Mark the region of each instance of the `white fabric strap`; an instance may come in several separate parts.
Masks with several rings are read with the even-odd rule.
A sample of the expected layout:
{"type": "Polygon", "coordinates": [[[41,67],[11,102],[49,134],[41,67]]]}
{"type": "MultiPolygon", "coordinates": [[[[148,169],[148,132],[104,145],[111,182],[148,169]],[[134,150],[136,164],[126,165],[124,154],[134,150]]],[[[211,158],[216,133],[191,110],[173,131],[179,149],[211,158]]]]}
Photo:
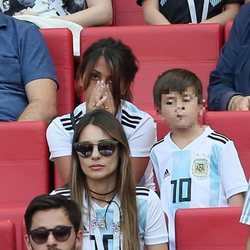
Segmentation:
{"type": "Polygon", "coordinates": [[[202,14],[202,18],[201,21],[205,21],[207,19],[208,13],[209,4],[209,0],[204,0],[203,10],[202,14]]]}
{"type": "MultiPolygon", "coordinates": [[[[194,0],[188,0],[188,4],[191,18],[191,22],[193,23],[197,23],[197,16],[196,9],[195,5],[194,0]]],[[[201,21],[205,21],[207,19],[209,3],[209,0],[204,0],[203,8],[202,13],[202,17],[201,21]]]]}
{"type": "Polygon", "coordinates": [[[60,16],[64,16],[67,15],[67,14],[60,4],[59,4],[58,0],[49,0],[49,1],[53,7],[60,16]]]}

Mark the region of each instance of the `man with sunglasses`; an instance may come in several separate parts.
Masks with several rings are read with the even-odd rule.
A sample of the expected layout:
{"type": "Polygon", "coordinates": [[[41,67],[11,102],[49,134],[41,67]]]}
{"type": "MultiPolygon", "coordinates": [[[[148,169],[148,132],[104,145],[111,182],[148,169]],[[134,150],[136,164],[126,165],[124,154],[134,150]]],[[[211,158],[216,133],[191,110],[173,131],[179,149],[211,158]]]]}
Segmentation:
{"type": "Polygon", "coordinates": [[[52,195],[39,195],[32,200],[27,208],[24,216],[27,234],[25,236],[25,242],[28,250],[50,250],[54,249],[61,250],[70,250],[81,249],[82,237],[82,232],[80,228],[82,220],[82,215],[79,207],[77,203],[61,195],[52,195]]]}

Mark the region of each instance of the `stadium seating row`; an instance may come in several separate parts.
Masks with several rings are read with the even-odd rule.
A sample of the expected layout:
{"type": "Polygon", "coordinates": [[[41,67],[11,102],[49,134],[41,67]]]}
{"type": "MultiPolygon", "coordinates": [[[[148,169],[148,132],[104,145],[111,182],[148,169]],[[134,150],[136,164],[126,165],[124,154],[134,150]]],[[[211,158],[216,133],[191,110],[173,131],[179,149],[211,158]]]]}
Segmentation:
{"type": "MultiPolygon", "coordinates": [[[[180,24],[181,25],[159,26],[131,26],[91,27],[83,30],[80,37],[81,54],[94,42],[104,37],[113,37],[121,40],[132,48],[133,52],[137,56],[140,68],[136,76],[133,86],[133,93],[134,97],[133,101],[138,107],[156,117],[154,108],[152,92],[153,86],[157,76],[162,72],[170,68],[176,67],[189,69],[195,72],[202,80],[205,99],[207,96],[207,85],[210,73],[215,67],[224,40],[223,29],[219,24],[200,24],[196,25],[180,24]]],[[[60,85],[58,93],[58,113],[59,115],[71,112],[75,105],[75,91],[76,89],[74,79],[74,63],[72,43],[72,37],[67,29],[43,29],[41,31],[45,38],[52,56],[54,60],[60,85]],[[61,41],[59,47],[56,41],[61,41]]],[[[56,180],[61,180],[56,172],[56,180]]]]}
{"type": "MultiPolygon", "coordinates": [[[[36,194],[48,193],[51,188],[62,186],[62,182],[57,174],[54,180],[54,175],[50,168],[47,142],[45,137],[46,125],[42,122],[18,122],[0,123],[0,146],[1,150],[0,159],[0,204],[4,203],[21,202],[28,203],[36,194]]],[[[247,132],[250,126],[250,112],[246,111],[225,111],[223,112],[206,112],[204,119],[204,124],[208,124],[215,130],[220,133],[224,134],[234,141],[236,147],[247,178],[250,178],[250,133],[247,132]]],[[[157,126],[158,139],[162,138],[169,130],[165,122],[158,118],[157,126]]]]}
{"type": "MultiPolygon", "coordinates": [[[[114,24],[122,27],[94,27],[84,29],[81,35],[81,54],[93,42],[101,38],[110,36],[122,40],[132,48],[139,61],[140,69],[134,83],[134,103],[155,117],[152,96],[152,86],[158,74],[167,69],[174,67],[183,67],[194,71],[201,79],[204,85],[205,98],[209,73],[214,68],[221,48],[230,31],[231,23],[226,26],[225,31],[221,26],[214,24],[188,25],[154,26],[148,26],[144,25],[141,8],[135,5],[130,9],[126,7],[131,0],[125,1],[113,0],[115,16],[114,24]],[[141,95],[142,89],[146,94],[141,95]]],[[[1,193],[0,208],[0,233],[3,237],[0,243],[0,249],[15,249],[19,250],[25,249],[22,242],[23,228],[23,214],[28,202],[37,194],[49,192],[51,180],[48,158],[48,149],[45,135],[46,125],[41,122],[25,122],[19,123],[0,123],[1,150],[0,161],[1,177],[0,186],[1,193]]],[[[75,105],[75,94],[73,44],[72,35],[68,29],[42,29],[41,32],[46,41],[55,64],[56,70],[60,84],[60,88],[58,92],[58,114],[70,113],[75,105]]],[[[247,175],[250,176],[250,169],[247,164],[250,158],[249,136],[245,132],[250,124],[250,117],[248,113],[238,112],[208,112],[203,121],[220,132],[224,133],[234,140],[247,175]]],[[[197,242],[197,238],[202,240],[200,233],[205,228],[210,231],[202,233],[207,237],[212,233],[205,225],[210,219],[205,216],[211,213],[207,211],[197,219],[193,218],[182,230],[181,224],[177,226],[177,237],[182,232],[193,234],[193,237],[199,235],[193,242],[197,242]],[[197,231],[193,228],[195,221],[199,222],[201,218],[207,219],[197,231]],[[191,222],[193,230],[189,230],[191,222]]],[[[165,134],[169,129],[161,120],[157,120],[159,138],[165,134]]],[[[202,249],[187,246],[181,234],[180,239],[180,249],[202,249]]],[[[234,215],[235,222],[235,212],[239,217],[239,211],[230,210],[234,215]]],[[[231,249],[229,248],[214,248],[210,245],[207,249],[231,249]]],[[[242,240],[245,233],[234,238],[242,240]]],[[[56,186],[60,186],[60,180],[55,179],[56,186]]],[[[179,220],[177,215],[177,223],[181,223],[184,219],[179,220]]],[[[206,242],[215,242],[205,237],[206,242]]],[[[243,232],[236,228],[232,232],[243,232]]],[[[225,230],[233,227],[227,224],[225,230]]],[[[180,212],[180,216],[184,214],[189,212],[180,212]]],[[[198,215],[197,210],[193,215],[198,215]]],[[[213,236],[219,238],[219,234],[213,236]]],[[[236,245],[231,245],[239,249],[236,245]]]]}
{"type": "MultiPolygon", "coordinates": [[[[228,23],[224,31],[221,25],[215,24],[183,24],[164,26],[130,26],[90,27],[83,30],[80,37],[81,54],[85,51],[90,44],[103,37],[113,37],[121,40],[130,46],[138,59],[140,69],[136,76],[133,87],[134,102],[137,106],[155,116],[152,93],[153,84],[159,74],[168,69],[176,67],[181,68],[186,68],[195,72],[201,78],[203,85],[204,97],[207,98],[207,87],[211,70],[215,68],[220,51],[224,41],[224,37],[227,37],[232,23],[228,23]],[[144,93],[141,95],[142,89],[144,93]]],[[[74,73],[75,71],[74,64],[72,35],[68,29],[42,29],[41,31],[47,43],[55,64],[56,70],[60,84],[58,95],[58,111],[59,115],[71,112],[75,104],[75,90],[74,73]]]]}
{"type": "MultiPolygon", "coordinates": [[[[175,222],[176,226],[176,242],[177,250],[209,250],[213,249],[222,250],[230,250],[234,249],[241,250],[245,250],[246,242],[248,234],[248,226],[239,223],[241,211],[240,207],[222,207],[220,208],[199,208],[181,209],[177,210],[175,222]]],[[[0,235],[1,233],[0,249],[9,250],[26,250],[24,243],[24,238],[25,230],[23,218],[24,209],[21,205],[14,210],[12,208],[6,215],[1,211],[5,210],[0,206],[0,235]]]]}

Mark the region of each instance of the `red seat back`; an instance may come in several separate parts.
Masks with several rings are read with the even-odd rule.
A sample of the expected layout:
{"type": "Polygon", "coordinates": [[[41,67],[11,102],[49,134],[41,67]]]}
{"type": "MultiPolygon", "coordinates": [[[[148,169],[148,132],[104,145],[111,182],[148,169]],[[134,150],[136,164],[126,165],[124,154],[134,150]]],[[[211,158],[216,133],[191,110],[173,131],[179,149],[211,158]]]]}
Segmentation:
{"type": "Polygon", "coordinates": [[[42,121],[35,121],[33,122],[16,122],[0,123],[0,147],[1,151],[0,156],[0,205],[4,202],[27,202],[36,195],[41,193],[45,193],[49,191],[49,179],[48,150],[46,138],[45,136],[46,126],[42,121]]]}
{"type": "Polygon", "coordinates": [[[250,111],[214,111],[208,111],[206,114],[205,123],[210,125],[212,129],[216,130],[218,132],[223,134],[231,139],[234,143],[239,155],[240,160],[246,175],[247,179],[250,178],[250,130],[249,132],[250,124],[250,111]]]}
{"type": "Polygon", "coordinates": [[[120,39],[126,44],[130,46],[139,61],[140,69],[136,76],[133,88],[134,102],[140,108],[154,115],[153,93],[152,92],[153,86],[158,75],[164,71],[171,68],[186,68],[195,72],[201,78],[204,88],[204,96],[207,97],[207,86],[210,72],[215,68],[222,43],[222,27],[217,24],[177,24],[166,26],[137,26],[105,27],[93,27],[84,29],[81,34],[81,54],[94,42],[105,37],[112,37],[116,39],[120,39]]]}
{"type": "Polygon", "coordinates": [[[160,118],[156,119],[157,137],[157,140],[160,140],[164,138],[171,130],[171,129],[167,123],[163,118],[160,118]]]}
{"type": "Polygon", "coordinates": [[[0,249],[5,250],[16,250],[16,242],[15,229],[15,225],[12,221],[8,220],[0,220],[0,233],[1,237],[0,244],[0,249]]]}
{"type": "Polygon", "coordinates": [[[179,250],[227,250],[237,249],[238,250],[245,250],[246,246],[248,227],[239,223],[242,207],[221,207],[219,208],[197,208],[181,209],[177,210],[175,219],[176,231],[176,248],[179,250]]]}
{"type": "Polygon", "coordinates": [[[142,7],[141,7],[136,4],[136,0],[112,0],[113,8],[113,25],[117,26],[126,25],[143,25],[145,24],[144,19],[142,7]]]}
{"type": "Polygon", "coordinates": [[[58,115],[62,115],[68,113],[72,111],[75,105],[74,79],[74,68],[73,45],[73,40],[71,31],[65,28],[54,28],[52,29],[40,29],[41,32],[47,44],[48,48],[50,52],[55,65],[56,72],[60,86],[58,92],[57,97],[57,101],[58,115]]]}
{"type": "MultiPolygon", "coordinates": [[[[19,203],[14,202],[12,203],[1,203],[0,206],[0,220],[10,220],[15,223],[14,241],[16,246],[12,249],[15,250],[25,250],[27,249],[23,247],[23,241],[22,236],[23,238],[23,234],[21,231],[21,225],[23,222],[23,218],[24,214],[27,204],[27,202],[17,202],[19,203]]],[[[0,247],[1,250],[4,249],[2,250],[8,249],[0,247]]],[[[2,234],[1,237],[0,243],[1,245],[2,238],[2,234]]]]}
{"type": "Polygon", "coordinates": [[[26,246],[24,236],[25,238],[26,231],[25,222],[23,219],[23,222],[21,224],[21,234],[22,248],[24,250],[26,250],[26,246]]]}

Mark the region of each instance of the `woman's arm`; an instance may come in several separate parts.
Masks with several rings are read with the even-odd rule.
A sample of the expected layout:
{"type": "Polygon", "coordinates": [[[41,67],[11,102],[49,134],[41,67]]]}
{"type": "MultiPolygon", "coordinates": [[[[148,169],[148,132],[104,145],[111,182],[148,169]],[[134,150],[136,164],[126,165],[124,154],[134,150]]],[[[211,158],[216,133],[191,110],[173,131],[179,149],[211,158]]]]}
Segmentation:
{"type": "Polygon", "coordinates": [[[162,243],[164,244],[153,245],[151,246],[147,246],[147,248],[145,249],[150,250],[168,250],[168,244],[166,243],[162,243]]]}
{"type": "Polygon", "coordinates": [[[87,0],[88,8],[72,14],[70,15],[53,17],[53,18],[65,20],[73,22],[78,24],[82,26],[82,27],[97,26],[101,26],[110,25],[112,24],[113,16],[112,4],[111,0],[87,0]]]}
{"type": "Polygon", "coordinates": [[[142,2],[142,6],[144,15],[144,19],[147,24],[154,25],[159,25],[170,24],[170,22],[160,13],[159,8],[159,1],[157,0],[145,0],[142,2]]]}
{"type": "Polygon", "coordinates": [[[228,21],[233,20],[236,15],[238,12],[240,8],[240,4],[236,3],[231,3],[233,4],[227,4],[224,6],[224,10],[219,14],[215,16],[204,21],[203,23],[218,23],[222,25],[225,25],[228,21]]]}

